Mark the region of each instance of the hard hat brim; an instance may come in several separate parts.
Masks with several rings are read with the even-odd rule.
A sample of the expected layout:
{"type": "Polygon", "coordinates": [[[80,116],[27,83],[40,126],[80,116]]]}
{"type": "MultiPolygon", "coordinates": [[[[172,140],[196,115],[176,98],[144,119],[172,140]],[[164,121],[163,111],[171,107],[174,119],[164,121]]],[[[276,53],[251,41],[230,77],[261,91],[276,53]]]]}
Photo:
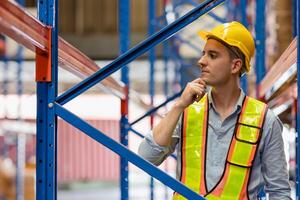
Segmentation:
{"type": "Polygon", "coordinates": [[[207,31],[202,30],[198,32],[198,34],[202,39],[206,41],[208,36],[210,35],[214,35],[213,34],[207,31]]]}
{"type": "Polygon", "coordinates": [[[204,41],[208,41],[207,40],[210,36],[219,40],[220,40],[229,45],[232,45],[230,44],[226,41],[217,35],[211,32],[202,30],[198,32],[198,34],[204,41]]]}

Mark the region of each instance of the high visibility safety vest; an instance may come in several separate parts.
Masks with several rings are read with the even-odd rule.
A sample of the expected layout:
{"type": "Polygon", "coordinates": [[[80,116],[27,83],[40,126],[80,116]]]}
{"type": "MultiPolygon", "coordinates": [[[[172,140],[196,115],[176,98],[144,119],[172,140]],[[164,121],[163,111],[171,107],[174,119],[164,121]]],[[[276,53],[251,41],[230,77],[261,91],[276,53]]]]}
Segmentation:
{"type": "MultiPolygon", "coordinates": [[[[243,103],[242,110],[239,116],[227,155],[227,157],[222,176],[216,185],[209,191],[207,190],[205,177],[206,163],[206,150],[207,140],[209,104],[207,94],[200,101],[191,105],[185,110],[183,118],[183,124],[181,150],[182,155],[181,164],[181,174],[180,181],[192,190],[210,200],[244,200],[249,199],[247,187],[248,187],[249,178],[252,167],[252,163],[256,154],[260,139],[265,116],[267,109],[267,104],[246,96],[243,103]]],[[[173,200],[184,200],[187,199],[178,193],[174,193],[173,200]]]]}

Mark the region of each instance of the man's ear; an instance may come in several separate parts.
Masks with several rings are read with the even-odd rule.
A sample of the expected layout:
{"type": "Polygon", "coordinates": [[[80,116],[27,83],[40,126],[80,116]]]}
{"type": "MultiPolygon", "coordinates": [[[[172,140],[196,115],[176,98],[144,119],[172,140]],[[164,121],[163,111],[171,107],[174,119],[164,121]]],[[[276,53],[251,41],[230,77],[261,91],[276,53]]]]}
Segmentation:
{"type": "Polygon", "coordinates": [[[231,72],[234,74],[239,73],[241,71],[242,67],[242,60],[238,58],[232,60],[233,64],[232,62],[232,67],[231,72]]]}

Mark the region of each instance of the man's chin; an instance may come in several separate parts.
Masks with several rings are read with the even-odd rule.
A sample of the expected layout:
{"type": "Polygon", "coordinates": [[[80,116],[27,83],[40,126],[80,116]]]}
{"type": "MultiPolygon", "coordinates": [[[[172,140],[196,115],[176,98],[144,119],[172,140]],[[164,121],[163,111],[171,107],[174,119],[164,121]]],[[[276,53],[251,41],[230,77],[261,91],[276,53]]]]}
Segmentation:
{"type": "Polygon", "coordinates": [[[205,80],[205,83],[209,85],[209,81],[210,82],[208,78],[209,77],[204,76],[202,77],[201,77],[204,82],[205,80]]]}

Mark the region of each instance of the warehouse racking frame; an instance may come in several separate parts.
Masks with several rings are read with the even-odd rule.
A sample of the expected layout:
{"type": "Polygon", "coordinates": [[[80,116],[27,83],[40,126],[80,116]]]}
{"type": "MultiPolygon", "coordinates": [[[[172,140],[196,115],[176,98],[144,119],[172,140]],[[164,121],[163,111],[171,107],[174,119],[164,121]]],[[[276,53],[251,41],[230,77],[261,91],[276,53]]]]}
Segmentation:
{"type": "MultiPolygon", "coordinates": [[[[37,82],[37,101],[38,105],[37,120],[37,199],[56,199],[56,124],[57,116],[74,125],[91,137],[120,155],[128,158],[123,160],[126,166],[128,160],[180,193],[187,197],[195,199],[204,199],[199,196],[174,179],[167,175],[126,148],[126,135],[121,137],[125,138],[124,145],[118,144],[64,108],[63,105],[99,82],[103,80],[110,89],[122,99],[122,120],[125,120],[124,130],[136,132],[130,127],[126,126],[128,118],[128,87],[121,85],[112,79],[104,79],[111,74],[124,66],[134,59],[159,43],[163,41],[214,7],[225,1],[218,0],[212,0],[204,2],[188,13],[160,31],[152,35],[144,41],[131,49],[127,52],[128,44],[124,45],[121,50],[123,54],[110,64],[100,69],[80,52],[58,37],[57,30],[58,4],[56,0],[38,0],[39,18],[42,23],[36,20],[11,1],[0,1],[0,32],[7,35],[26,47],[36,52],[37,72],[36,78],[37,82]],[[83,77],[93,74],[58,97],[57,96],[57,72],[58,62],[75,74],[83,77]],[[89,71],[84,70],[84,65],[89,66],[89,71]],[[33,29],[27,29],[31,25],[33,29]],[[12,20],[7,23],[7,19],[12,20]],[[14,20],[18,22],[13,24],[14,20]]],[[[128,71],[124,68],[122,80],[126,85],[126,73],[128,76],[128,71]]],[[[146,115],[154,113],[158,108],[154,108],[146,113],[146,115]]],[[[299,14],[297,16],[297,33],[299,33],[299,14]]],[[[299,183],[297,182],[297,197],[299,193],[299,183]]],[[[297,158],[299,161],[299,148],[297,148],[297,158]]],[[[297,167],[297,180],[299,179],[299,170],[297,167]]],[[[256,77],[263,77],[264,71],[256,77]]],[[[134,121],[132,125],[144,117],[142,117],[134,121]]],[[[299,123],[297,123],[297,133],[299,130],[299,123]]],[[[128,198],[125,193],[122,199],[128,198]]],[[[299,13],[299,2],[297,8],[297,13],[299,13]]],[[[300,63],[298,56],[296,64],[300,63]]],[[[297,83],[299,87],[299,73],[297,83]]],[[[165,102],[159,106],[160,107],[166,104],[165,102]]],[[[296,45],[299,47],[299,40],[296,45]]],[[[126,175],[122,178],[126,179],[126,175]]]]}

